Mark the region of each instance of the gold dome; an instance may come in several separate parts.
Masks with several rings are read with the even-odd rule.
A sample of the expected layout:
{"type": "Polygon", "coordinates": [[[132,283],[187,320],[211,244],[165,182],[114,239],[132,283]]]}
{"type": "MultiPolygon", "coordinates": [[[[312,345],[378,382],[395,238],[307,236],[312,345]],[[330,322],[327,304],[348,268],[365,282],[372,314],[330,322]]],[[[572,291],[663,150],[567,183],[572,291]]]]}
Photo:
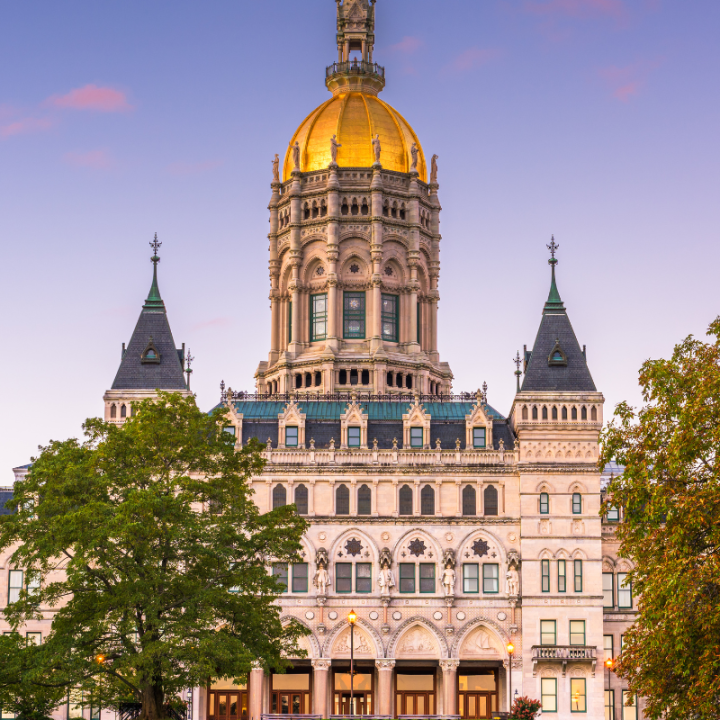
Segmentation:
{"type": "Polygon", "coordinates": [[[312,112],[303,122],[294,135],[285,156],[284,169],[284,180],[291,178],[292,166],[291,148],[298,140],[301,153],[300,169],[305,173],[327,168],[331,162],[330,141],[333,135],[337,135],[337,141],[343,146],[338,149],[337,163],[341,167],[370,167],[374,161],[371,141],[375,134],[379,134],[381,145],[381,164],[384,169],[401,172],[410,172],[410,149],[413,142],[417,143],[419,154],[417,171],[421,180],[426,181],[427,173],[424,154],[420,143],[412,128],[399,113],[374,95],[360,92],[337,93],[312,112]]]}

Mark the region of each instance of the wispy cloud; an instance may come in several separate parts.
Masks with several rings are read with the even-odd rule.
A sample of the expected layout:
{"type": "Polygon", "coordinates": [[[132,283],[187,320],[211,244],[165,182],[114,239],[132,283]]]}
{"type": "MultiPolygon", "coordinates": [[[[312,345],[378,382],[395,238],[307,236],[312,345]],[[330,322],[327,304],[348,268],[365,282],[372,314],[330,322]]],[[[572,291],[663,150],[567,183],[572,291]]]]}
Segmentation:
{"type": "Polygon", "coordinates": [[[197,323],[191,326],[191,331],[196,331],[213,328],[219,328],[228,327],[232,324],[232,320],[227,317],[218,317],[197,323]]]}
{"type": "Polygon", "coordinates": [[[5,138],[17,135],[41,132],[49,129],[54,125],[54,121],[49,118],[27,116],[11,120],[0,125],[0,137],[5,138]]]}
{"type": "Polygon", "coordinates": [[[64,161],[72,166],[96,169],[109,169],[114,163],[113,159],[108,151],[101,149],[84,152],[68,152],[63,157],[64,161]]]}
{"type": "Polygon", "coordinates": [[[54,95],[45,101],[45,105],[64,109],[87,110],[101,112],[125,112],[131,110],[132,106],[128,102],[126,94],[122,91],[109,87],[100,87],[93,84],[89,84],[83,87],[74,89],[64,95],[54,95]]]}
{"type": "Polygon", "coordinates": [[[172,175],[181,176],[195,175],[210,171],[219,167],[223,164],[223,160],[216,160],[212,161],[206,161],[195,163],[179,162],[173,163],[167,167],[167,171],[172,175]]]}
{"type": "Polygon", "coordinates": [[[395,53],[409,55],[413,54],[423,47],[424,43],[423,40],[415,36],[405,36],[402,40],[395,44],[388,47],[387,50],[388,53],[395,53]]]}
{"type": "Polygon", "coordinates": [[[523,7],[525,11],[531,14],[546,16],[564,16],[580,18],[586,18],[596,16],[608,16],[620,20],[626,19],[627,9],[623,0],[525,0],[523,7]]]}
{"type": "Polygon", "coordinates": [[[500,51],[495,49],[472,47],[462,52],[453,59],[445,68],[445,72],[463,73],[469,71],[486,64],[495,59],[500,55],[500,51]]]}
{"type": "Polygon", "coordinates": [[[601,69],[597,72],[610,90],[614,98],[622,102],[628,102],[642,90],[645,85],[648,74],[658,67],[659,63],[640,62],[625,67],[611,66],[601,69]]]}

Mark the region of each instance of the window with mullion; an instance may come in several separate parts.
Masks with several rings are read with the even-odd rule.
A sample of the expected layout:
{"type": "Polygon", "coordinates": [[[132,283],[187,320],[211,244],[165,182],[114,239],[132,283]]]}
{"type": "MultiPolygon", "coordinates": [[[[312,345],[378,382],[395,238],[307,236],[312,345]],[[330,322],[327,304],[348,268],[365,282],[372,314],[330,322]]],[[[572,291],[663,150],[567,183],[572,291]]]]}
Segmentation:
{"type": "Polygon", "coordinates": [[[352,577],[353,563],[336,563],[336,593],[352,593],[352,577]]]}
{"type": "Polygon", "coordinates": [[[361,445],[361,427],[351,426],[347,428],[348,436],[348,447],[355,448],[359,448],[361,445]]]}
{"type": "Polygon", "coordinates": [[[618,580],[617,584],[618,588],[618,608],[623,609],[630,609],[633,607],[632,594],[632,583],[628,578],[626,573],[618,573],[618,580]]]}
{"type": "Polygon", "coordinates": [[[549,514],[549,494],[544,492],[540,494],[539,505],[539,510],[540,514],[549,514]]]}
{"type": "Polygon", "coordinates": [[[579,646],[584,646],[586,637],[585,632],[585,620],[570,620],[569,625],[570,645],[579,646]]]}
{"type": "Polygon", "coordinates": [[[272,574],[276,579],[283,587],[282,592],[287,592],[288,588],[288,563],[274,563],[272,569],[272,574]]]}
{"type": "Polygon", "coordinates": [[[557,678],[541,678],[541,709],[543,713],[557,712],[557,678]]]}
{"type": "Polygon", "coordinates": [[[604,645],[604,650],[605,660],[614,660],[614,640],[613,635],[603,635],[604,645]]]}
{"type": "Polygon", "coordinates": [[[308,563],[298,563],[292,565],[292,593],[304,593],[308,592],[308,563]]]}
{"type": "Polygon", "coordinates": [[[602,573],[603,593],[604,602],[603,603],[604,608],[614,608],[614,577],[613,573],[602,573]]]}
{"type": "Polygon", "coordinates": [[[574,592],[582,592],[583,588],[583,577],[582,560],[574,560],[574,592]]]}
{"type": "Polygon", "coordinates": [[[411,448],[423,448],[424,442],[424,431],[422,427],[410,427],[410,444],[411,448]]]}
{"type": "Polygon", "coordinates": [[[372,563],[356,563],[356,593],[370,593],[372,590],[372,563]]]}
{"type": "Polygon", "coordinates": [[[562,593],[566,592],[566,561],[562,559],[558,561],[558,592],[562,593]]]}
{"type": "Polygon", "coordinates": [[[391,342],[398,342],[399,330],[399,298],[395,295],[382,294],[381,299],[381,311],[382,339],[391,342]]]}
{"type": "Polygon", "coordinates": [[[629,690],[622,690],[622,720],[637,720],[638,716],[637,711],[637,696],[629,690]]]}
{"type": "Polygon", "coordinates": [[[399,591],[402,593],[415,593],[415,577],[416,567],[414,563],[399,563],[399,591]]]}
{"type": "Polygon", "coordinates": [[[540,620],[540,630],[541,636],[540,641],[541,645],[557,645],[557,629],[555,620],[540,620]]]}
{"type": "Polygon", "coordinates": [[[365,292],[344,292],[343,301],[343,310],[344,338],[349,339],[365,339],[365,292]]]}
{"type": "Polygon", "coordinates": [[[546,559],[541,561],[541,575],[542,585],[541,589],[543,593],[550,593],[550,561],[546,559]]]}
{"type": "Polygon", "coordinates": [[[582,514],[582,497],[580,493],[574,493],[572,496],[572,514],[582,514]]]}
{"type": "Polygon", "coordinates": [[[9,570],[9,581],[8,604],[16,602],[19,600],[20,595],[23,585],[23,577],[24,573],[23,570],[9,570]]]}
{"type": "Polygon", "coordinates": [[[419,589],[421,593],[434,593],[436,589],[435,572],[435,563],[421,563],[419,567],[419,589]]]}
{"type": "Polygon", "coordinates": [[[479,567],[477,563],[465,563],[463,566],[463,592],[468,593],[479,593],[479,567]]]}
{"type": "Polygon", "coordinates": [[[605,720],[615,720],[614,694],[614,690],[605,690],[605,720]]]}
{"type": "Polygon", "coordinates": [[[484,563],[483,566],[483,593],[490,594],[497,594],[499,591],[499,568],[498,564],[484,563]]]}
{"type": "Polygon", "coordinates": [[[586,678],[571,678],[570,682],[571,700],[571,712],[576,713],[587,713],[586,690],[586,678]]]}
{"type": "Polygon", "coordinates": [[[327,294],[316,294],[310,296],[310,312],[311,324],[310,333],[311,341],[325,340],[327,335],[327,294]]]}

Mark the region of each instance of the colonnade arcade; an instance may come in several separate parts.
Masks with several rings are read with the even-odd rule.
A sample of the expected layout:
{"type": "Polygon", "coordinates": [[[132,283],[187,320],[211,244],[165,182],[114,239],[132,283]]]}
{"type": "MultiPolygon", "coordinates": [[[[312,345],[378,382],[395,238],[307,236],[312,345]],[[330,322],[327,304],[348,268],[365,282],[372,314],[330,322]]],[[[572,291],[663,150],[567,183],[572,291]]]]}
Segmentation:
{"type": "Polygon", "coordinates": [[[490,718],[493,711],[507,710],[507,644],[511,638],[490,620],[481,618],[470,621],[453,636],[446,637],[436,625],[420,615],[408,619],[390,636],[382,637],[370,621],[377,612],[364,610],[369,618],[359,617],[353,629],[353,706],[351,705],[350,658],[351,629],[348,620],[334,611],[325,614],[326,619],[336,624],[323,637],[306,626],[310,634],[300,639],[299,646],[305,654],[305,658],[292,658],[292,668],[285,674],[267,673],[259,666],[252,670],[246,685],[234,686],[231,681],[216,681],[208,688],[206,702],[208,720],[251,720],[266,715],[316,716],[326,718],[338,715],[411,716],[434,716],[466,718],[490,718]]]}

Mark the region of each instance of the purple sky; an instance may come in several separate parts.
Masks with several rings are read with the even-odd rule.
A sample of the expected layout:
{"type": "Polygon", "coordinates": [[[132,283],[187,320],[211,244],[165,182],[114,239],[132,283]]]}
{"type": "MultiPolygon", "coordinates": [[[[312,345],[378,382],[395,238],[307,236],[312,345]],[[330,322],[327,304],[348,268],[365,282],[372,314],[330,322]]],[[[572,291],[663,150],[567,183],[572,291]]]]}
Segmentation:
{"type": "MultiPolygon", "coordinates": [[[[12,483],[10,467],[27,462],[39,444],[78,435],[84,418],[102,413],[102,394],[111,384],[152,279],[149,243],[156,231],[163,243],[159,282],[177,344],[186,342],[196,357],[193,388],[203,409],[217,402],[221,378],[236,389],[253,389],[253,372],[270,347],[266,241],[271,157],[283,152],[301,119],[327,98],[323,68],[336,59],[334,0],[177,2],[33,0],[0,3],[0,211],[2,327],[0,485],[12,483]]],[[[514,394],[513,357],[523,344],[532,345],[549,285],[546,245],[554,232],[559,248],[558,285],[581,344],[587,344],[590,369],[610,411],[621,398],[638,403],[637,370],[646,358],[664,356],[688,333],[701,334],[718,312],[720,249],[720,42],[720,4],[715,0],[378,0],[376,61],[386,66],[387,86],[382,96],[412,123],[427,153],[440,155],[442,219],[440,350],[455,372],[455,390],[473,390],[487,380],[491,405],[507,414],[514,394]]]]}

